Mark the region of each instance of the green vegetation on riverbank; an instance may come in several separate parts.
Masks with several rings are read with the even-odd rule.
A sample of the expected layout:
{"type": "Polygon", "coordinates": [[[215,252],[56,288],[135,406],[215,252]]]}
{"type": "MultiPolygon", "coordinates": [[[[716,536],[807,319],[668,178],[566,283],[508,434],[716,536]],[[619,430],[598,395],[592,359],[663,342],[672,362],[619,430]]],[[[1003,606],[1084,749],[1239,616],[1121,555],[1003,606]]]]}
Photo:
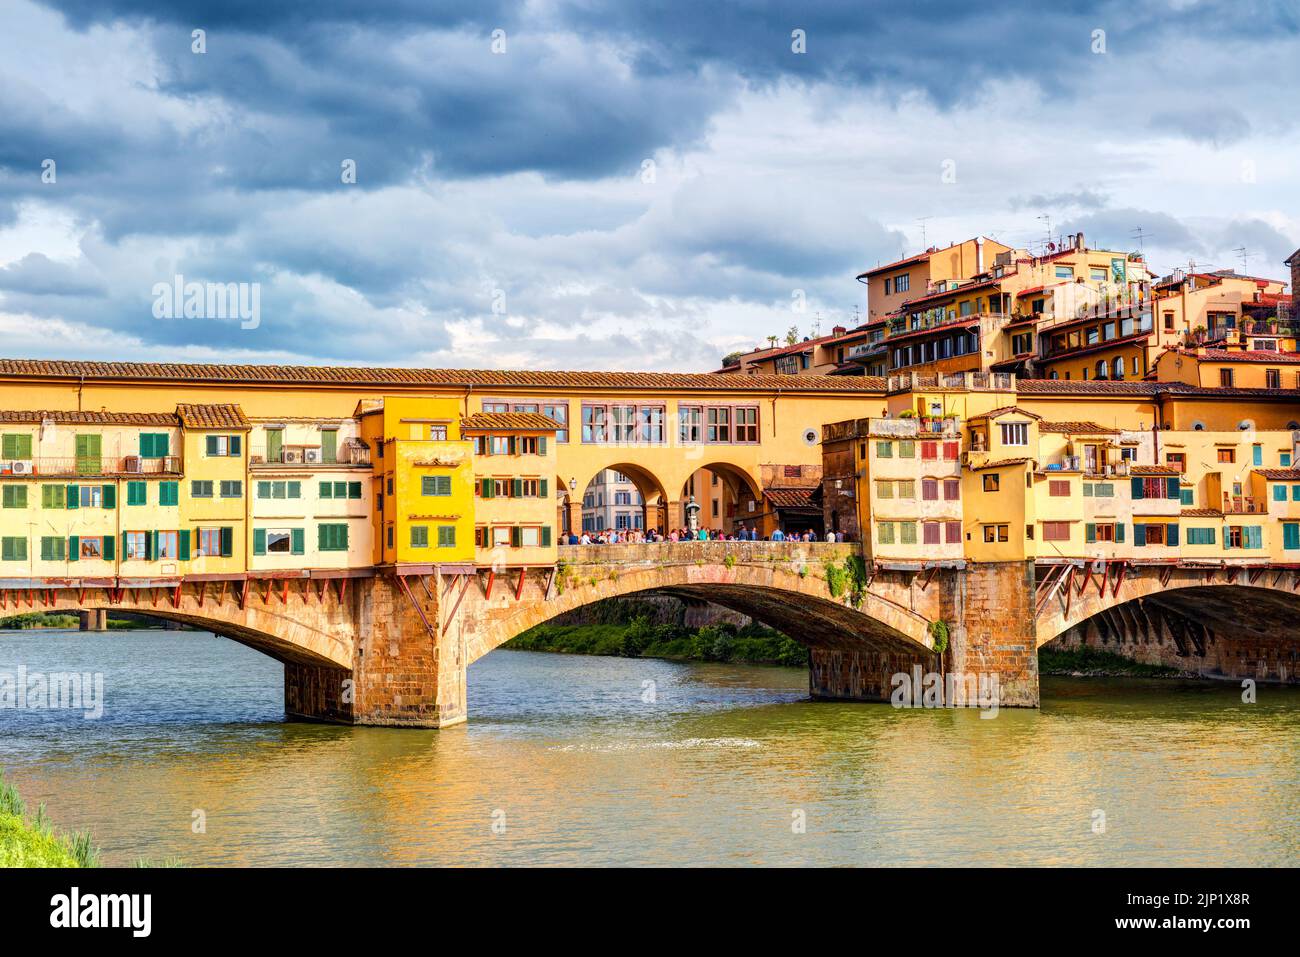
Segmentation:
{"type": "Polygon", "coordinates": [[[654,624],[647,615],[639,615],[626,623],[601,623],[570,625],[543,623],[521,634],[504,646],[509,649],[577,654],[800,666],[807,665],[807,649],[780,633],[754,623],[739,628],[729,623],[714,624],[695,629],[669,624],[654,624]]]}
{"type": "Polygon", "coordinates": [[[66,836],[55,835],[42,805],[31,820],[27,819],[24,803],[15,789],[4,781],[0,771],[0,867],[98,867],[99,856],[88,835],[82,833],[66,836]]]}
{"type": "Polygon", "coordinates": [[[1039,674],[1074,676],[1109,677],[1187,677],[1188,673],[1172,667],[1139,663],[1110,652],[1085,647],[1080,649],[1062,650],[1043,648],[1039,650],[1039,674]]]}
{"type": "MultiPolygon", "coordinates": [[[[0,630],[61,629],[75,629],[79,627],[80,619],[76,613],[28,612],[0,618],[0,630]]],[[[109,618],[107,624],[108,630],[132,630],[163,627],[161,624],[137,619],[128,620],[109,618]]]]}

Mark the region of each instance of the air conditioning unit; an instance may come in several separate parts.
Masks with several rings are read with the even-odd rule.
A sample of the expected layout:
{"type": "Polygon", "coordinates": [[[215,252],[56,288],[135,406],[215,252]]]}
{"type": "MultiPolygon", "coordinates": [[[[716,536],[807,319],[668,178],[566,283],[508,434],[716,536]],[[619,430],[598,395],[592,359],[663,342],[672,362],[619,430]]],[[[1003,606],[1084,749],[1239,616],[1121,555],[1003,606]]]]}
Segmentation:
{"type": "Polygon", "coordinates": [[[317,449],[306,449],[304,452],[304,459],[306,463],[313,464],[318,464],[321,460],[321,450],[317,449]]]}
{"type": "Polygon", "coordinates": [[[30,461],[20,460],[12,461],[11,468],[12,474],[21,475],[33,474],[33,466],[30,461]]]}
{"type": "Polygon", "coordinates": [[[303,450],[299,449],[289,449],[287,448],[282,450],[282,462],[288,464],[301,464],[303,461],[303,450]]]}
{"type": "Polygon", "coordinates": [[[141,458],[138,456],[127,456],[124,460],[124,472],[131,473],[137,473],[141,472],[141,458]]]}

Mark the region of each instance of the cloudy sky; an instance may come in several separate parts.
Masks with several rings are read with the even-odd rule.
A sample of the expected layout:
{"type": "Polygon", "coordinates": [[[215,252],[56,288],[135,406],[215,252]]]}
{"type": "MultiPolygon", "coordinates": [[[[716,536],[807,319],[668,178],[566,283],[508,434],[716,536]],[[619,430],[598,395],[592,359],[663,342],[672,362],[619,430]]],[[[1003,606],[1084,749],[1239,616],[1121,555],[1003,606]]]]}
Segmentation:
{"type": "Polygon", "coordinates": [[[0,353],[4,356],[498,367],[711,370],[721,355],[797,326],[802,335],[853,322],[864,301],[858,271],[913,251],[982,233],[1022,247],[1080,229],[1099,247],[1144,248],[1157,272],[1183,265],[1241,269],[1278,278],[1300,239],[1300,11],[1296,2],[856,2],[703,4],[698,0],[473,0],[262,1],[0,0],[0,353]],[[155,287],[179,274],[189,283],[258,283],[261,320],[156,317],[155,287]]]}

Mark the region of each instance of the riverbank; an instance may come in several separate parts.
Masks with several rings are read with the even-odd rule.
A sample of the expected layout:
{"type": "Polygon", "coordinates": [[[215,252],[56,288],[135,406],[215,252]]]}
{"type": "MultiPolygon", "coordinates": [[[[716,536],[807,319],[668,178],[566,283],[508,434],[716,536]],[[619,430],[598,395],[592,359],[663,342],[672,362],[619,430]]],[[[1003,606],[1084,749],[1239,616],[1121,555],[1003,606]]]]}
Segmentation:
{"type": "Polygon", "coordinates": [[[76,868],[98,866],[99,856],[88,835],[80,833],[69,836],[61,836],[55,833],[41,806],[33,818],[28,820],[24,803],[14,787],[5,782],[0,772],[0,868],[41,867],[76,868]]]}
{"type": "Polygon", "coordinates": [[[1063,650],[1039,648],[1039,674],[1074,677],[1116,677],[1204,679],[1195,673],[1165,666],[1153,665],[1136,662],[1113,653],[1090,648],[1063,650]]]}
{"type": "Polygon", "coordinates": [[[775,665],[801,667],[807,665],[807,649],[777,631],[752,623],[741,627],[724,622],[693,629],[669,623],[653,623],[647,615],[638,615],[630,621],[575,624],[543,623],[521,634],[503,646],[511,649],[585,655],[775,665]]]}
{"type": "MultiPolygon", "coordinates": [[[[43,612],[29,612],[0,618],[0,630],[60,629],[66,630],[79,628],[80,622],[79,616],[75,614],[43,612]]],[[[128,619],[109,618],[106,627],[110,630],[127,630],[154,629],[173,626],[132,617],[128,619]]]]}

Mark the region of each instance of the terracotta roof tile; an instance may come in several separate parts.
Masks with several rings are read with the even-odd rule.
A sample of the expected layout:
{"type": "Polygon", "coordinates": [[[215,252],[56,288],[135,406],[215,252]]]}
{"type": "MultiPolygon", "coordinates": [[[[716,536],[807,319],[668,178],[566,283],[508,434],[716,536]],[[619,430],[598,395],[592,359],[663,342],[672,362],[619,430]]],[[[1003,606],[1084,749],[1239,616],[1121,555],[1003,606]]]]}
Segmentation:
{"type": "Polygon", "coordinates": [[[1044,421],[1039,423],[1039,432],[1044,433],[1090,435],[1097,434],[1118,434],[1121,430],[1107,427],[1091,421],[1071,421],[1049,422],[1044,421]]]}
{"type": "Polygon", "coordinates": [[[1184,517],[1212,517],[1217,518],[1223,515],[1221,511],[1210,508],[1189,508],[1181,510],[1180,515],[1184,517]]]}
{"type": "Polygon", "coordinates": [[[177,404],[176,413],[185,427],[191,429],[228,429],[245,430],[251,428],[251,424],[238,404],[177,404]]]}
{"type": "Polygon", "coordinates": [[[566,428],[562,424],[547,416],[537,413],[491,413],[479,412],[462,418],[460,425],[462,431],[520,430],[543,431],[556,431],[566,428]]]}
{"type": "Polygon", "coordinates": [[[518,386],[541,389],[557,387],[655,389],[686,391],[734,391],[780,389],[784,391],[885,392],[886,382],[882,377],[856,377],[624,372],[472,370],[377,367],[185,364],[17,359],[0,359],[0,378],[50,377],[99,380],[209,382],[236,384],[286,384],[373,387],[396,386],[497,387],[518,386]]]}
{"type": "Polygon", "coordinates": [[[1022,414],[1037,420],[1041,419],[1042,417],[1034,413],[1016,406],[1003,406],[978,415],[969,417],[974,420],[985,418],[995,418],[1005,414],[1016,413],[1022,414]]]}
{"type": "Polygon", "coordinates": [[[1129,468],[1129,474],[1135,476],[1176,476],[1181,474],[1178,469],[1171,466],[1159,465],[1131,465],[1129,468]]]}
{"type": "Polygon", "coordinates": [[[1300,468],[1266,468],[1262,469],[1253,469],[1256,473],[1262,475],[1266,480],[1275,481],[1300,481],[1300,468]]]}
{"type": "Polygon", "coordinates": [[[794,488],[773,488],[763,491],[763,497],[776,508],[819,508],[819,503],[814,500],[814,494],[818,491],[818,487],[798,487],[794,488]]]}
{"type": "Polygon", "coordinates": [[[0,410],[0,423],[39,423],[48,419],[61,424],[97,424],[175,427],[178,423],[177,415],[170,413],[139,413],[92,411],[32,411],[0,410]]]}
{"type": "Polygon", "coordinates": [[[1266,350],[1229,350],[1207,349],[1199,355],[1185,353],[1199,359],[1217,362],[1260,362],[1278,364],[1295,364],[1300,363],[1300,354],[1287,352],[1277,352],[1266,350]]]}
{"type": "Polygon", "coordinates": [[[990,461],[980,465],[970,467],[970,471],[981,471],[1024,464],[1031,460],[1028,458],[1014,458],[1010,459],[1006,459],[990,461]]]}

